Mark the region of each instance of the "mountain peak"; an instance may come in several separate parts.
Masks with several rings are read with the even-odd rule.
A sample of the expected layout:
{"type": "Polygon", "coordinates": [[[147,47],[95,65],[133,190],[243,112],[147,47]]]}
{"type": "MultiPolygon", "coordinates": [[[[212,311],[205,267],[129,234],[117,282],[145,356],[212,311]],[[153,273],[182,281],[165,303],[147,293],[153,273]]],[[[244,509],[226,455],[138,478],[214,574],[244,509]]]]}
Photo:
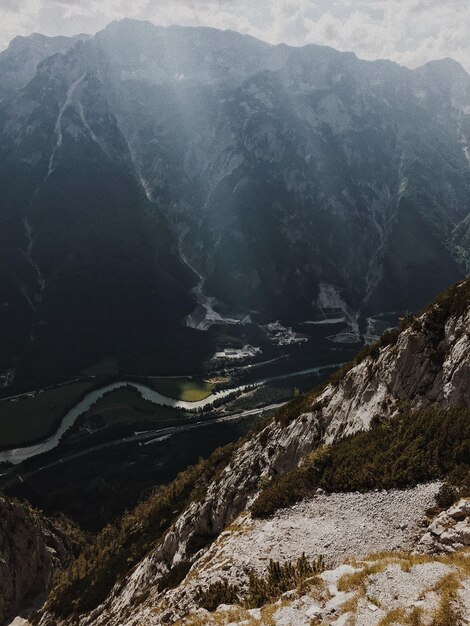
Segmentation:
{"type": "Polygon", "coordinates": [[[89,34],[81,33],[69,37],[65,36],[48,36],[38,32],[34,32],[29,35],[19,35],[12,39],[9,44],[7,50],[12,51],[19,50],[32,45],[45,47],[50,46],[64,45],[87,39],[91,37],[89,34]]]}
{"type": "Polygon", "coordinates": [[[141,31],[145,29],[149,31],[158,29],[158,26],[147,20],[139,20],[131,18],[124,18],[122,19],[114,20],[109,23],[101,32],[129,32],[134,33],[140,30],[141,31]]]}
{"type": "Polygon", "coordinates": [[[417,68],[417,71],[443,75],[447,76],[462,77],[468,78],[469,74],[459,62],[449,57],[444,57],[446,58],[433,60],[417,68]]]}
{"type": "Polygon", "coordinates": [[[168,38],[172,42],[175,38],[187,40],[189,42],[196,38],[202,40],[204,36],[208,45],[212,44],[215,42],[227,45],[236,42],[252,42],[253,45],[262,46],[267,48],[272,47],[270,44],[250,35],[241,33],[230,29],[221,29],[205,26],[189,26],[174,24],[167,26],[159,26],[147,20],[138,20],[130,18],[124,18],[124,19],[112,21],[101,31],[96,35],[99,39],[110,35],[115,36],[125,36],[133,39],[136,37],[153,37],[162,36],[168,38]]]}

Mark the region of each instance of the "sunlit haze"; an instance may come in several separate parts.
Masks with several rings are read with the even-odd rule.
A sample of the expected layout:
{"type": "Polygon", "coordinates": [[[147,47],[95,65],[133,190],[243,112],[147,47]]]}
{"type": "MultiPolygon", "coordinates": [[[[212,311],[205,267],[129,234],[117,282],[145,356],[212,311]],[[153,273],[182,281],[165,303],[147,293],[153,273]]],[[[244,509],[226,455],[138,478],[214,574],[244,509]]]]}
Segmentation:
{"type": "Polygon", "coordinates": [[[5,48],[14,36],[38,32],[48,35],[72,35],[80,32],[95,33],[112,20],[128,17],[149,20],[158,25],[201,25],[244,32],[272,43],[286,43],[299,46],[311,43],[328,45],[341,50],[353,50],[359,57],[370,59],[387,58],[413,68],[433,59],[451,57],[470,69],[468,27],[470,20],[470,3],[466,0],[301,0],[260,0],[255,4],[250,0],[135,0],[131,2],[119,0],[0,0],[0,48],[5,48]]]}

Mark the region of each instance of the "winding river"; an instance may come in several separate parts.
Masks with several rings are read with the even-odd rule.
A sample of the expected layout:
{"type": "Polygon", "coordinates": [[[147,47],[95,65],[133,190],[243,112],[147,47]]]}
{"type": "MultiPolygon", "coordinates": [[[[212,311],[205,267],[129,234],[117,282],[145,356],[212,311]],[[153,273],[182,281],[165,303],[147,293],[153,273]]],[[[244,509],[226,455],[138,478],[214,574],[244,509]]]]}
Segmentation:
{"type": "Polygon", "coordinates": [[[271,377],[252,383],[220,391],[212,394],[202,400],[194,402],[181,401],[161,394],[147,386],[138,383],[125,381],[115,383],[93,390],[86,395],[71,409],[64,416],[57,431],[51,436],[41,442],[31,445],[0,452],[0,462],[9,462],[15,465],[20,463],[31,457],[50,451],[56,447],[64,434],[75,422],[79,417],[85,413],[100,399],[106,394],[120,388],[131,386],[137,390],[143,398],[157,405],[193,410],[207,406],[216,400],[224,398],[235,392],[242,392],[249,388],[261,386],[272,381],[290,378],[301,375],[316,374],[339,367],[341,363],[332,365],[321,366],[287,374],[271,377]]]}

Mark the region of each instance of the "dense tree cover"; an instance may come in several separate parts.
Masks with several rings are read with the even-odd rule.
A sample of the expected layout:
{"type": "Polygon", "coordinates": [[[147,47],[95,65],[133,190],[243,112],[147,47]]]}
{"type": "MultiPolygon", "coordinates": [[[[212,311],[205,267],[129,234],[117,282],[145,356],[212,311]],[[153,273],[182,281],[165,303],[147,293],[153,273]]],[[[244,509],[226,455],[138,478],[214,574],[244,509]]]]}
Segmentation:
{"type": "Polygon", "coordinates": [[[369,430],[338,441],[332,445],[322,447],[309,456],[300,467],[276,478],[264,488],[252,508],[253,515],[259,517],[268,516],[276,510],[292,504],[314,493],[315,489],[322,488],[328,491],[350,491],[380,488],[406,487],[424,481],[446,476],[457,470],[465,476],[470,467],[470,408],[442,408],[435,406],[417,411],[404,408],[398,416],[389,421],[375,425],[369,430]]]}

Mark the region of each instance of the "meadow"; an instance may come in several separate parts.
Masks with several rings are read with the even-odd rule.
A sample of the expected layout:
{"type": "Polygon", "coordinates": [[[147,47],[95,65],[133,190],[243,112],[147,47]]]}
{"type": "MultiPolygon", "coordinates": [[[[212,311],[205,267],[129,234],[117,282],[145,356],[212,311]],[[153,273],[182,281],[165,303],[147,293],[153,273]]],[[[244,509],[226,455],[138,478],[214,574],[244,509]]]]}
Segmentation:
{"type": "Polygon", "coordinates": [[[75,382],[49,389],[40,390],[12,398],[0,399],[0,449],[9,448],[15,446],[21,446],[42,439],[51,434],[66,412],[76,404],[82,397],[96,386],[96,382],[88,380],[75,382]]]}

